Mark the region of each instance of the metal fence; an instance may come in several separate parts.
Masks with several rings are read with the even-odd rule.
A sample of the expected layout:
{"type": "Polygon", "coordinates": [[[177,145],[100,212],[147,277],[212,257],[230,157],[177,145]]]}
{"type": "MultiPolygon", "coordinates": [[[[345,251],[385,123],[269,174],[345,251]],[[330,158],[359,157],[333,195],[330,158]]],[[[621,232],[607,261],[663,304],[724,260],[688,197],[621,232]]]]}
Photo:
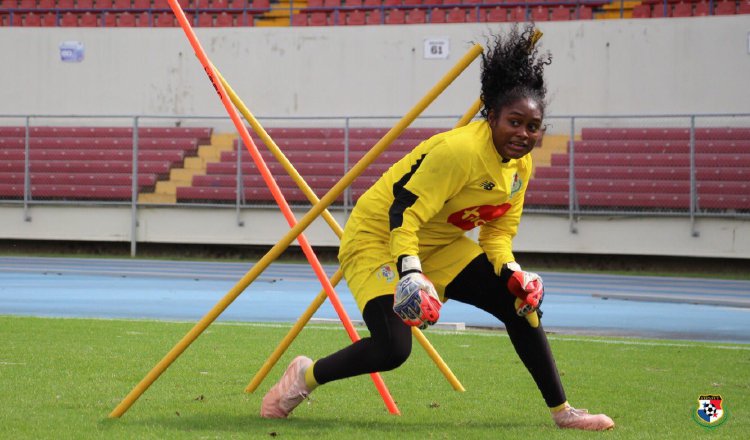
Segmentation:
{"type": "MultiPolygon", "coordinates": [[[[137,208],[146,204],[220,207],[237,210],[276,205],[241,142],[224,139],[222,145],[215,145],[218,133],[233,134],[234,128],[225,117],[124,115],[112,116],[4,115],[0,117],[0,204],[23,204],[25,216],[33,204],[100,205],[131,205],[135,222],[137,208]],[[186,135],[190,128],[208,130],[214,139],[193,133],[186,135]]],[[[569,216],[574,231],[577,217],[584,215],[717,217],[750,217],[750,114],[705,114],[697,115],[547,116],[547,129],[543,143],[535,152],[535,174],[527,191],[526,211],[569,216]]],[[[399,118],[393,117],[266,118],[258,118],[317,195],[321,198],[399,118]]],[[[349,211],[358,197],[389,165],[429,134],[451,128],[460,116],[420,117],[365,173],[337,199],[330,209],[349,211]]],[[[259,140],[257,145],[291,205],[310,206],[259,140]]]]}

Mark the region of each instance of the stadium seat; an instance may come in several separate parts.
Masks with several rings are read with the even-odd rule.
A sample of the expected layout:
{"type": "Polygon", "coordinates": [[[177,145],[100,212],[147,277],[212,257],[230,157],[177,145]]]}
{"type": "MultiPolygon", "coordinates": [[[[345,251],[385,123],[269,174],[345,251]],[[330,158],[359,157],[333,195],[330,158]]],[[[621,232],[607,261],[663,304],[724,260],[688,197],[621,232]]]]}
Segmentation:
{"type": "Polygon", "coordinates": [[[252,0],[252,5],[250,6],[254,9],[263,10],[268,10],[270,7],[270,0],[252,0]]]}
{"type": "Polygon", "coordinates": [[[329,22],[329,17],[327,13],[321,11],[311,12],[309,17],[308,24],[311,26],[328,26],[329,22]]]}
{"type": "Polygon", "coordinates": [[[229,8],[229,4],[228,0],[210,0],[210,6],[208,6],[212,9],[219,10],[225,10],[229,8]]]}
{"type": "Polygon", "coordinates": [[[56,4],[55,0],[39,0],[37,4],[35,6],[36,9],[48,10],[56,8],[56,4]]]}
{"type": "Polygon", "coordinates": [[[446,21],[446,10],[442,8],[432,8],[430,11],[429,22],[432,23],[445,23],[446,21]]]}
{"type": "Polygon", "coordinates": [[[233,27],[235,24],[235,15],[230,13],[223,11],[217,15],[215,19],[214,26],[217,27],[233,27]]]}
{"type": "Polygon", "coordinates": [[[395,8],[402,6],[402,0],[383,0],[383,2],[382,3],[384,7],[388,9],[395,8]]]}
{"type": "Polygon", "coordinates": [[[672,17],[690,17],[692,14],[692,3],[681,2],[674,5],[672,12],[672,17]]]}
{"type": "Polygon", "coordinates": [[[153,26],[153,16],[148,11],[144,11],[136,14],[136,25],[139,27],[149,27],[153,26]]]}
{"type": "Polygon", "coordinates": [[[405,24],[405,13],[403,9],[390,9],[386,11],[385,24],[391,25],[398,24],[405,24]]]}
{"type": "Polygon", "coordinates": [[[85,10],[94,9],[94,1],[92,0],[77,0],[75,6],[76,9],[80,9],[85,10]]]}
{"type": "Polygon", "coordinates": [[[196,26],[199,27],[212,27],[214,18],[213,15],[207,12],[200,12],[197,17],[197,21],[196,26]]]}
{"type": "Polygon", "coordinates": [[[741,0],[739,3],[737,10],[738,15],[739,14],[750,14],[750,0],[741,0]]]}
{"type": "Polygon", "coordinates": [[[530,17],[534,22],[549,21],[549,9],[545,7],[540,5],[541,6],[536,6],[530,9],[530,17]]]}
{"type": "Polygon", "coordinates": [[[119,27],[136,27],[136,19],[135,15],[129,12],[123,12],[118,14],[116,26],[119,27]]]}
{"type": "Polygon", "coordinates": [[[115,27],[116,25],[117,18],[116,14],[109,12],[103,12],[101,15],[101,20],[102,26],[107,27],[115,27]]]}
{"type": "Polygon", "coordinates": [[[344,0],[343,6],[349,8],[362,8],[363,4],[362,0],[344,0]]]}
{"type": "Polygon", "coordinates": [[[714,8],[714,15],[735,15],[737,10],[736,4],[734,0],[729,1],[723,0],[715,3],[714,8]]]}
{"type": "Polygon", "coordinates": [[[78,16],[75,14],[71,12],[66,12],[62,14],[60,21],[60,26],[65,27],[74,27],[78,26],[78,16]]]}
{"type": "Polygon", "coordinates": [[[559,6],[551,9],[550,14],[550,20],[555,21],[567,21],[571,19],[571,10],[567,7],[563,5],[559,6]]]}
{"type": "Polygon", "coordinates": [[[464,23],[467,21],[466,12],[463,8],[454,7],[447,12],[445,20],[446,23],[464,23]]]}
{"type": "Polygon", "coordinates": [[[99,27],[99,18],[97,15],[87,11],[80,16],[79,21],[79,27],[99,27]]]}
{"type": "Polygon", "coordinates": [[[706,1],[700,1],[694,5],[693,14],[693,16],[706,16],[710,15],[710,6],[708,2],[706,1]]]}
{"type": "Polygon", "coordinates": [[[592,20],[593,18],[593,10],[591,7],[585,6],[579,6],[574,14],[574,19],[581,20],[592,20]]]}
{"type": "Polygon", "coordinates": [[[366,15],[363,11],[359,10],[352,10],[354,11],[347,12],[345,18],[345,25],[364,25],[365,23],[366,15]]]}
{"type": "Polygon", "coordinates": [[[291,16],[290,23],[291,26],[307,26],[308,22],[308,14],[306,13],[296,13],[291,16]]]}
{"type": "Polygon", "coordinates": [[[641,4],[633,7],[632,16],[634,18],[651,18],[651,6],[647,4],[641,4]]]}
{"type": "Polygon", "coordinates": [[[489,9],[485,11],[485,15],[484,20],[486,22],[503,22],[507,21],[507,9],[499,6],[494,7],[489,9]]]}
{"type": "Polygon", "coordinates": [[[46,27],[53,27],[57,26],[58,22],[57,16],[56,14],[52,12],[48,12],[48,13],[43,14],[41,18],[41,26],[46,27]]]}
{"type": "Polygon", "coordinates": [[[22,20],[23,24],[23,26],[30,27],[36,27],[41,26],[41,17],[37,14],[32,12],[24,15],[22,20]]]}
{"type": "Polygon", "coordinates": [[[96,0],[94,5],[96,9],[111,9],[114,7],[113,4],[113,0],[96,0]]]}
{"type": "Polygon", "coordinates": [[[402,0],[402,5],[405,6],[413,6],[411,7],[417,6],[421,6],[422,2],[422,0],[402,0]]]}
{"type": "Polygon", "coordinates": [[[508,21],[513,22],[526,22],[526,9],[522,6],[516,6],[510,10],[509,17],[508,21]]]}
{"type": "Polygon", "coordinates": [[[57,0],[57,8],[62,10],[69,9],[74,9],[75,5],[75,0],[57,0]]]}
{"type": "Polygon", "coordinates": [[[154,27],[171,27],[175,26],[175,15],[171,12],[167,13],[166,11],[162,13],[157,13],[154,17],[154,27]]]}
{"type": "Polygon", "coordinates": [[[151,0],[133,0],[133,3],[132,8],[138,10],[147,10],[151,8],[151,0]]]}
{"type": "Polygon", "coordinates": [[[18,9],[36,9],[36,6],[37,0],[19,0],[18,5],[18,9]]]}
{"type": "Polygon", "coordinates": [[[426,9],[416,8],[414,9],[408,10],[405,21],[406,24],[421,24],[426,23],[426,9]]]}
{"type": "Polygon", "coordinates": [[[671,9],[672,5],[669,3],[663,3],[659,2],[661,3],[654,4],[651,10],[651,18],[665,18],[671,16],[671,9]]]}
{"type": "MultiPolygon", "coordinates": [[[[132,5],[132,4],[131,0],[113,0],[113,5],[111,6],[115,9],[130,9],[132,5]]],[[[97,2],[98,2],[102,0],[97,0],[97,2]]]]}
{"type": "Polygon", "coordinates": [[[383,5],[382,4],[381,0],[363,0],[362,4],[363,8],[368,9],[375,8],[379,8],[383,5]]]}
{"type": "Polygon", "coordinates": [[[374,10],[370,10],[367,14],[366,21],[365,25],[379,25],[383,23],[383,12],[380,10],[376,9],[374,10]]]}
{"type": "Polygon", "coordinates": [[[323,1],[325,0],[308,0],[307,7],[309,9],[316,9],[323,8],[323,1]]]}

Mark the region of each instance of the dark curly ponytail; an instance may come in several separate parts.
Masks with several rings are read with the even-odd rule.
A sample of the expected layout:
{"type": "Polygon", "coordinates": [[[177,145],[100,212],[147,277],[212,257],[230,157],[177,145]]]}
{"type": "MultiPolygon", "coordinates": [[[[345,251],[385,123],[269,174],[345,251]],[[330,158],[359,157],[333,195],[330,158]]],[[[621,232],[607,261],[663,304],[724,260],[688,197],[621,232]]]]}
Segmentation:
{"type": "Polygon", "coordinates": [[[506,36],[494,35],[494,41],[488,41],[487,50],[482,56],[481,81],[481,99],[483,104],[481,115],[487,120],[491,111],[497,115],[503,107],[523,98],[532,98],[538,103],[543,115],[546,105],[546,88],[543,76],[544,66],[551,64],[551,55],[547,53],[540,55],[534,39],[535,30],[533,24],[527,24],[521,31],[516,24],[506,36]]]}

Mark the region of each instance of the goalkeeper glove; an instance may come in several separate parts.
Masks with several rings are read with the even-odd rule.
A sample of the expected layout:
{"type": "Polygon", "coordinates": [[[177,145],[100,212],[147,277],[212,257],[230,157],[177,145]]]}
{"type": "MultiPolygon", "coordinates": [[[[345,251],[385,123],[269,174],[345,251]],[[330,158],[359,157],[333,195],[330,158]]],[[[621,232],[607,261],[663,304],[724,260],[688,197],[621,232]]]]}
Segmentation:
{"type": "Polygon", "coordinates": [[[505,264],[501,271],[500,278],[506,280],[508,289],[517,299],[515,302],[516,313],[520,316],[528,316],[539,309],[542,303],[544,294],[543,282],[540,276],[536,273],[523,271],[518,263],[513,262],[505,264]]]}
{"type": "Polygon", "coordinates": [[[393,310],[408,326],[415,326],[424,329],[438,321],[440,308],[442,304],[432,283],[421,271],[421,264],[417,256],[400,256],[397,266],[400,278],[395,291],[393,310]]]}

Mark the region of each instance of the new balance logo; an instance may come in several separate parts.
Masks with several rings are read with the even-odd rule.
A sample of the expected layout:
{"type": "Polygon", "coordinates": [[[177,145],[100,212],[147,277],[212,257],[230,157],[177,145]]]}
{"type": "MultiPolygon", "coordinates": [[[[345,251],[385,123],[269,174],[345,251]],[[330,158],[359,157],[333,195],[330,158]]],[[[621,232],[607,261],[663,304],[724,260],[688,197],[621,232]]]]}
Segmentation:
{"type": "Polygon", "coordinates": [[[486,190],[492,190],[495,186],[496,185],[492,182],[487,180],[480,183],[480,187],[481,187],[486,190]]]}

